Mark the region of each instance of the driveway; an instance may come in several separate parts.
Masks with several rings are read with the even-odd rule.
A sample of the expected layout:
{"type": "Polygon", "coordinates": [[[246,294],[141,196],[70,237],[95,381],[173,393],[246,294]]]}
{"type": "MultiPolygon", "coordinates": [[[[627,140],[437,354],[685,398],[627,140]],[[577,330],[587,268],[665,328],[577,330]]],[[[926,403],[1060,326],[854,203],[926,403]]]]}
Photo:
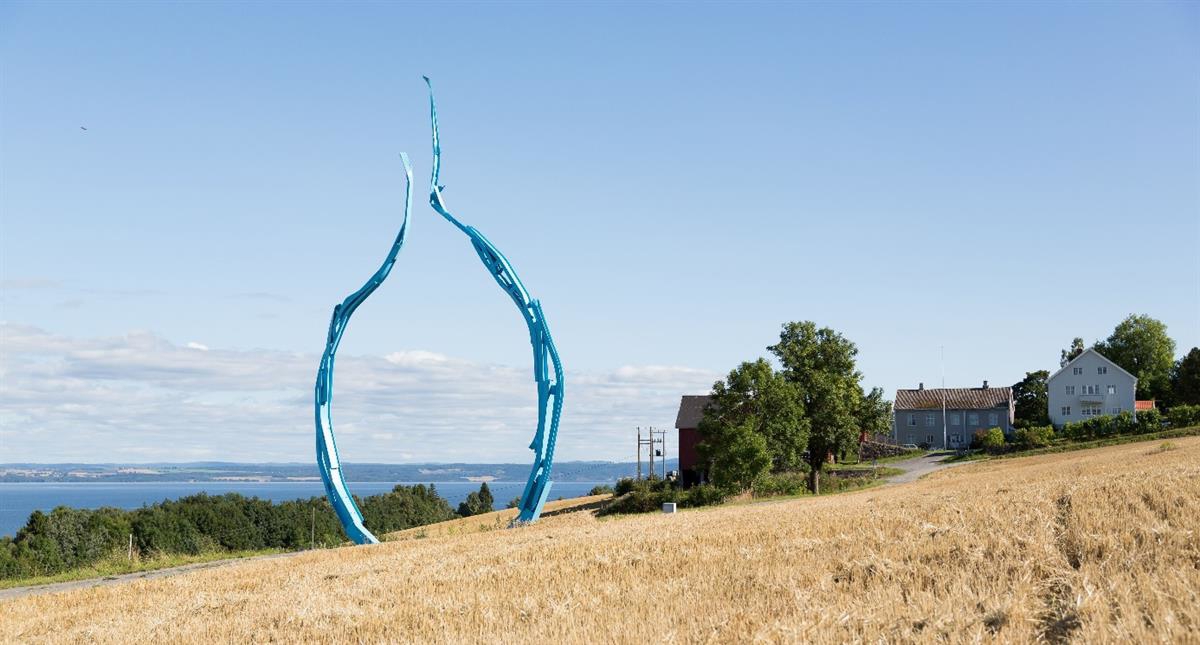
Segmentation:
{"type": "Polygon", "coordinates": [[[885,485],[903,484],[914,481],[933,472],[971,462],[959,462],[945,463],[944,460],[955,453],[949,452],[934,452],[923,456],[896,462],[888,463],[884,466],[905,470],[903,474],[888,477],[885,485]]]}

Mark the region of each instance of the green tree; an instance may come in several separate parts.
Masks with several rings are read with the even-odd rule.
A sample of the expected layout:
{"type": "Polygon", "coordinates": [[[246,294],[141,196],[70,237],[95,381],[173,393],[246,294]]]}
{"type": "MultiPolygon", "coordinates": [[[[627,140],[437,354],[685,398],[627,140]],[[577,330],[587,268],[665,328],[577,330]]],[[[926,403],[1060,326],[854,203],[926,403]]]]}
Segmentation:
{"type": "Polygon", "coordinates": [[[1168,336],[1166,324],[1146,315],[1131,315],[1118,324],[1108,339],[1096,343],[1094,348],[1106,357],[1138,378],[1137,397],[1143,399],[1162,398],[1168,392],[1171,371],[1174,364],[1175,342],[1168,336]]]}
{"type": "Polygon", "coordinates": [[[784,323],[778,343],[767,348],[779,359],[785,379],[794,385],[809,426],[808,440],[809,488],[816,495],[820,490],[820,474],[829,455],[854,442],[862,403],[861,374],[856,370],[855,359],[858,350],[854,344],[830,328],[819,328],[811,321],[784,323]]]}
{"type": "Polygon", "coordinates": [[[1065,367],[1069,362],[1082,353],[1085,349],[1084,341],[1081,337],[1077,337],[1072,340],[1069,348],[1062,350],[1060,356],[1060,367],[1065,367]]]}
{"type": "MultiPolygon", "coordinates": [[[[701,453],[712,469],[717,467],[718,456],[731,450],[735,441],[739,446],[739,454],[750,455],[743,431],[753,432],[763,437],[770,467],[777,471],[791,470],[800,466],[808,437],[808,427],[795,388],[764,359],[760,358],[752,362],[744,362],[730,372],[725,380],[714,383],[709,404],[699,426],[702,442],[700,446],[701,453]]],[[[728,455],[719,460],[722,467],[731,467],[742,472],[744,465],[734,465],[728,455]]],[[[714,481],[719,477],[711,472],[714,481]]]]}
{"type": "Polygon", "coordinates": [[[857,415],[860,432],[866,432],[870,437],[890,434],[892,414],[892,403],[884,398],[883,388],[875,387],[868,393],[862,396],[857,415]]]}
{"type": "Polygon", "coordinates": [[[464,501],[460,503],[458,510],[458,514],[465,517],[491,512],[493,510],[494,500],[487,483],[483,481],[479,491],[470,493],[464,501]]]}
{"type": "Polygon", "coordinates": [[[1032,372],[1027,372],[1025,378],[1012,386],[1015,409],[1016,425],[1020,427],[1036,427],[1051,425],[1048,413],[1048,398],[1047,381],[1050,373],[1045,369],[1032,372]]]}
{"type": "Polygon", "coordinates": [[[490,512],[494,510],[494,498],[487,483],[488,482],[482,482],[479,492],[479,500],[485,512],[490,512]]]}
{"type": "Polygon", "coordinates": [[[1184,356],[1174,364],[1170,379],[1170,394],[1168,398],[1171,405],[1200,405],[1200,348],[1194,347],[1184,356]]]}
{"type": "Polygon", "coordinates": [[[744,490],[750,488],[756,480],[769,471],[772,462],[766,437],[758,431],[755,419],[749,418],[740,424],[722,427],[719,448],[710,453],[710,472],[713,483],[723,490],[744,490]]]}

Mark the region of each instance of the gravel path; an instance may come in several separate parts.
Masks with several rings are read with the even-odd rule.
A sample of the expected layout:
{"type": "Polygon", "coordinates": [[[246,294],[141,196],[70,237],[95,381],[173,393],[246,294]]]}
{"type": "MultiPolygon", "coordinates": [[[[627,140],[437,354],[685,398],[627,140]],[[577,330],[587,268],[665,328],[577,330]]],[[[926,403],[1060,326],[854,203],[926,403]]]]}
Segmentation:
{"type": "Polygon", "coordinates": [[[887,467],[902,469],[904,473],[887,478],[887,485],[893,485],[911,482],[936,471],[971,462],[959,462],[947,463],[943,461],[954,453],[936,452],[923,456],[901,461],[883,464],[887,467]]]}

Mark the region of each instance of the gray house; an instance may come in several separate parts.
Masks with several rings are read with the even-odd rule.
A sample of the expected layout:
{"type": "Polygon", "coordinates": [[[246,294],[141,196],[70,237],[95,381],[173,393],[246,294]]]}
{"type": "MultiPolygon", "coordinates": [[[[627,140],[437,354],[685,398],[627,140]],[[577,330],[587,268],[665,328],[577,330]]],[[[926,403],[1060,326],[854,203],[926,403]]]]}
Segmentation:
{"type": "Polygon", "coordinates": [[[976,431],[998,427],[1007,435],[1013,431],[1015,408],[1011,387],[990,387],[986,380],[980,388],[926,388],[921,383],[917,389],[898,389],[894,401],[893,433],[899,444],[913,444],[938,449],[968,448],[976,431]]]}
{"type": "Polygon", "coordinates": [[[1051,422],[1057,428],[1061,428],[1065,423],[1085,420],[1095,416],[1116,415],[1125,410],[1136,415],[1135,401],[1137,378],[1095,350],[1089,348],[1052,375],[1047,381],[1048,411],[1051,422]]]}

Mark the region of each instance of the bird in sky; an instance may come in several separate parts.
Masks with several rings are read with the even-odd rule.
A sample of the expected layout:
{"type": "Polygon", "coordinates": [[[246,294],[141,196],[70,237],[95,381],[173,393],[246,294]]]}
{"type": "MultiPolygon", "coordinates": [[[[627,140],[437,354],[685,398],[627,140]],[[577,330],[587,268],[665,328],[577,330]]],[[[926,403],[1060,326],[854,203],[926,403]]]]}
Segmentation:
{"type": "Polygon", "coordinates": [[[84,131],[87,131],[87,128],[83,126],[80,126],[80,129],[84,131]]]}

